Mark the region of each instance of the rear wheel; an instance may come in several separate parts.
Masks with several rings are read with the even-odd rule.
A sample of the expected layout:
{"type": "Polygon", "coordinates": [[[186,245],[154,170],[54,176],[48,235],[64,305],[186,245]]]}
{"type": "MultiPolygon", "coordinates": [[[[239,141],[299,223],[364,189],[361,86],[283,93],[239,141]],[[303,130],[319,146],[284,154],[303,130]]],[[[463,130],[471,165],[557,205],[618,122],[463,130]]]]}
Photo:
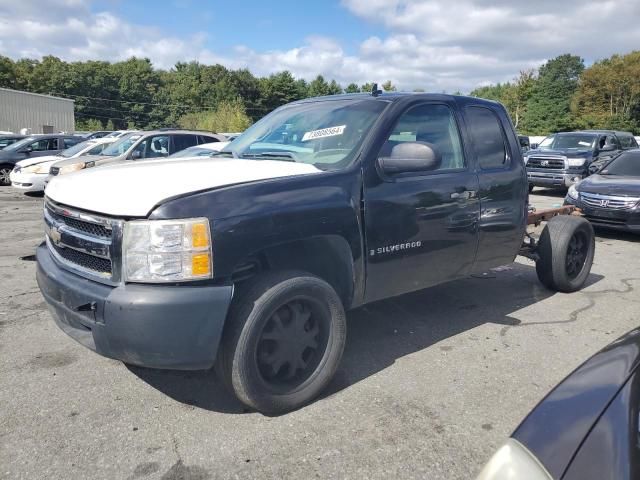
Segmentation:
{"type": "Polygon", "coordinates": [[[346,320],[341,300],[331,286],[319,278],[302,272],[281,272],[262,275],[243,288],[231,308],[216,365],[217,372],[243,403],[264,413],[279,414],[300,407],[312,400],[324,389],[335,373],[343,352],[346,336],[346,320]]]}
{"type": "Polygon", "coordinates": [[[581,217],[568,215],[560,215],[552,218],[545,227],[539,239],[537,251],[539,258],[536,264],[536,269],[539,280],[548,288],[556,291],[571,292],[581,289],[589,275],[593,261],[595,249],[595,237],[593,228],[587,220],[581,217]]]}
{"type": "Polygon", "coordinates": [[[7,186],[11,185],[10,176],[11,171],[13,170],[13,166],[8,164],[4,164],[0,165],[0,186],[7,186]]]}

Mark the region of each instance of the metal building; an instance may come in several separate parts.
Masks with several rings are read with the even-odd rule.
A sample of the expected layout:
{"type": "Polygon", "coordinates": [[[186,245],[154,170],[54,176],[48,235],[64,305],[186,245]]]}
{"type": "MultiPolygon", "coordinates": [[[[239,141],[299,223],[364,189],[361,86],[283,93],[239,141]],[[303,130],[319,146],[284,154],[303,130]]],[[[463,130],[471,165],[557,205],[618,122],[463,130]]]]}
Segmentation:
{"type": "Polygon", "coordinates": [[[18,133],[25,128],[30,130],[32,134],[43,133],[74,132],[75,128],[74,111],[74,101],[69,99],[8,89],[0,88],[0,131],[6,131],[18,133]]]}

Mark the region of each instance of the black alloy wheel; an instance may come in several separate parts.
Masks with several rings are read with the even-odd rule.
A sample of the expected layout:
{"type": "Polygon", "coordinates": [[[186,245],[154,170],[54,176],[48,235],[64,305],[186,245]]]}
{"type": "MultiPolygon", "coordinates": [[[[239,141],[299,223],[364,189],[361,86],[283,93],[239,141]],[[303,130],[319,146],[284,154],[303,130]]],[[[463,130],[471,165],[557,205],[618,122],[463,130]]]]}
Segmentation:
{"type": "Polygon", "coordinates": [[[13,168],[9,165],[1,165],[0,168],[0,186],[7,186],[11,185],[10,174],[13,168]]]}
{"type": "Polygon", "coordinates": [[[298,298],[283,305],[274,312],[266,323],[259,339],[256,359],[261,376],[264,382],[277,390],[282,388],[289,389],[303,383],[315,370],[326,347],[331,319],[327,310],[318,305],[316,300],[311,298],[298,298]]]}
{"type": "Polygon", "coordinates": [[[280,414],[303,406],[316,398],[327,385],[335,373],[343,353],[346,337],[346,317],[341,299],[332,286],[322,279],[307,272],[297,271],[275,271],[262,273],[237,286],[226,322],[215,365],[219,377],[241,402],[265,414],[280,414]]]}
{"type": "Polygon", "coordinates": [[[587,238],[585,233],[581,231],[576,231],[569,241],[566,258],[566,267],[567,275],[571,280],[576,278],[584,268],[587,256],[589,246],[587,238]]]}

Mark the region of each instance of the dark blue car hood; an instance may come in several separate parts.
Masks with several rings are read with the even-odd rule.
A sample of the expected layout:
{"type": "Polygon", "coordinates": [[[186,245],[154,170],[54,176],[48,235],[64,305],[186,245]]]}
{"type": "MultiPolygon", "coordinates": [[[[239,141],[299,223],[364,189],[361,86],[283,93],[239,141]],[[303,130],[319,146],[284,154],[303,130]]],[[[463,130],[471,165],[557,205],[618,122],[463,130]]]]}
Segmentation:
{"type": "Polygon", "coordinates": [[[594,193],[606,195],[616,195],[623,196],[640,197],[640,177],[608,175],[603,175],[597,174],[589,177],[584,180],[576,187],[579,192],[594,193]]]}
{"type": "Polygon", "coordinates": [[[597,420],[640,364],[640,329],[636,329],[615,341],[596,354],[579,367],[548,394],[532,411],[511,436],[527,447],[545,467],[555,480],[561,478],[573,457],[597,420]]]}

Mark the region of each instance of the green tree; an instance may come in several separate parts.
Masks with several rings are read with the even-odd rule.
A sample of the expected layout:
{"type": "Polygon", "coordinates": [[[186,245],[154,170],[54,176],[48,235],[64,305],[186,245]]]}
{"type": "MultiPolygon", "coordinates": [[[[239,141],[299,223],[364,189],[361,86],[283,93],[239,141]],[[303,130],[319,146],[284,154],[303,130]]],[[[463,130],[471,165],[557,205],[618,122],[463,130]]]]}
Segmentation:
{"type": "Polygon", "coordinates": [[[312,97],[330,95],[330,85],[326,81],[322,75],[318,75],[315,79],[310,82],[309,87],[309,95],[312,97]]]}
{"type": "Polygon", "coordinates": [[[179,121],[180,126],[184,128],[204,130],[215,132],[236,132],[243,131],[251,125],[251,120],[247,114],[242,100],[238,98],[232,101],[222,101],[215,110],[202,112],[185,114],[179,121]]]}
{"type": "Polygon", "coordinates": [[[115,129],[113,121],[110,119],[109,119],[106,125],[105,129],[109,131],[114,131],[115,129]]]}
{"type": "Polygon", "coordinates": [[[350,83],[345,89],[345,93],[360,93],[360,88],[357,84],[353,83],[350,83]]]}
{"type": "Polygon", "coordinates": [[[341,94],[343,93],[343,89],[342,88],[336,81],[332,79],[330,83],[329,82],[328,94],[331,95],[341,94]]]}
{"type": "Polygon", "coordinates": [[[607,59],[595,63],[583,72],[571,106],[580,128],[596,128],[619,129],[638,131],[640,127],[640,51],[635,51],[624,56],[614,55],[607,59]]]}
{"type": "Polygon", "coordinates": [[[78,119],[75,123],[75,127],[77,131],[93,131],[102,130],[103,128],[102,122],[100,120],[92,118],[86,119],[78,119]]]}
{"type": "Polygon", "coordinates": [[[571,104],[572,98],[578,87],[578,80],[584,69],[584,62],[580,57],[568,54],[564,54],[549,61],[540,67],[538,79],[533,85],[530,96],[526,104],[527,114],[521,121],[522,131],[531,134],[546,134],[556,131],[563,131],[570,130],[575,127],[576,121],[571,112],[571,104]]]}
{"type": "Polygon", "coordinates": [[[261,101],[259,106],[261,107],[260,112],[263,115],[280,106],[292,101],[302,98],[301,85],[296,81],[291,73],[287,71],[285,71],[268,76],[259,80],[261,101]]]}
{"type": "Polygon", "coordinates": [[[395,91],[397,90],[395,85],[392,84],[391,80],[388,80],[382,84],[382,89],[387,92],[395,91]]]}

